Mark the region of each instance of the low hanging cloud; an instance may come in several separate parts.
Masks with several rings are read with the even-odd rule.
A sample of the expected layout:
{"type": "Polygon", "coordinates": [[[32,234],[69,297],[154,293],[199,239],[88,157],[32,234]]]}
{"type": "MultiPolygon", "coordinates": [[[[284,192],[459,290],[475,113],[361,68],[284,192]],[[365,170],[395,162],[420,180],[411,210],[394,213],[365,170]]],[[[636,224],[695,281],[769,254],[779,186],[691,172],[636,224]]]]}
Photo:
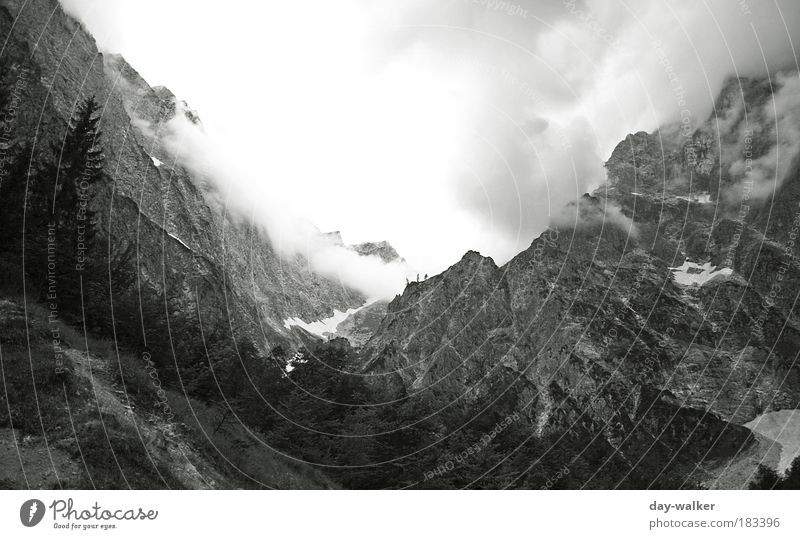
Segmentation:
{"type": "MultiPolygon", "coordinates": [[[[424,14],[418,11],[409,13],[403,39],[395,39],[395,57],[420,46],[444,55],[456,68],[481,74],[486,88],[471,121],[472,138],[462,146],[461,170],[454,170],[451,182],[453,197],[500,240],[480,247],[503,261],[526,246],[566,204],[573,202],[606,180],[602,164],[616,144],[632,131],[651,131],[664,124],[679,123],[687,133],[706,121],[723,84],[731,75],[761,77],[783,70],[797,70],[791,44],[800,38],[800,3],[759,0],[734,3],[722,1],[623,2],[559,0],[550,2],[521,1],[517,10],[490,9],[498,4],[483,2],[441,2],[424,14]],[[448,27],[449,38],[443,42],[441,27],[448,27]],[[439,25],[434,32],[424,23],[431,21],[439,25]]],[[[797,109],[787,92],[776,97],[778,131],[773,151],[759,160],[755,168],[767,177],[780,176],[797,147],[793,116],[797,109]]]]}
{"type": "MultiPolygon", "coordinates": [[[[263,224],[277,244],[316,253],[305,243],[315,234],[311,222],[326,230],[339,230],[352,242],[389,240],[415,272],[437,273],[474,248],[502,263],[527,246],[559,211],[605,181],[603,162],[626,134],[676,123],[689,132],[706,121],[728,76],[759,77],[798,70],[791,43],[800,43],[800,3],[793,0],[647,0],[632,2],[597,0],[511,0],[504,2],[469,0],[359,0],[262,3],[233,0],[221,10],[217,1],[109,0],[103,3],[65,0],[104,40],[100,46],[122,52],[151,82],[164,84],[198,108],[214,141],[213,148],[197,147],[221,195],[263,224]]],[[[794,143],[789,117],[781,125],[779,156],[787,156],[794,143]]],[[[781,172],[767,168],[773,157],[765,157],[760,170],[768,177],[781,172]]],[[[793,105],[778,94],[775,110],[793,105]]]]}
{"type": "Polygon", "coordinates": [[[160,140],[176,162],[186,167],[198,181],[207,182],[211,188],[206,190],[206,196],[218,198],[217,202],[228,212],[249,219],[265,231],[279,254],[286,257],[301,255],[307,260],[312,270],[365,294],[369,300],[390,299],[401,289],[410,270],[403,260],[387,262],[377,256],[360,254],[335,240],[332,236],[321,233],[308,219],[289,210],[290,205],[277,192],[275,197],[264,197],[263,193],[251,191],[252,186],[264,185],[250,176],[256,172],[246,167],[237,166],[235,156],[229,155],[195,123],[189,121],[181,109],[181,103],[176,103],[179,112],[163,127],[160,140]]]}
{"type": "Polygon", "coordinates": [[[779,76],[775,81],[776,93],[760,110],[750,114],[758,121],[743,122],[736,147],[739,158],[732,163],[729,171],[734,180],[738,180],[739,200],[743,189],[748,189],[748,196],[758,199],[765,199],[773,195],[786,178],[791,169],[792,164],[800,154],[800,80],[796,73],[791,76],[779,76]],[[772,142],[770,149],[761,155],[754,156],[752,148],[759,138],[766,138],[772,142]]]}
{"type": "Polygon", "coordinates": [[[550,225],[562,229],[576,229],[586,227],[615,227],[626,233],[629,237],[634,238],[638,237],[639,231],[634,221],[623,213],[621,208],[610,200],[602,198],[591,199],[585,196],[579,200],[568,204],[551,218],[550,225]]]}

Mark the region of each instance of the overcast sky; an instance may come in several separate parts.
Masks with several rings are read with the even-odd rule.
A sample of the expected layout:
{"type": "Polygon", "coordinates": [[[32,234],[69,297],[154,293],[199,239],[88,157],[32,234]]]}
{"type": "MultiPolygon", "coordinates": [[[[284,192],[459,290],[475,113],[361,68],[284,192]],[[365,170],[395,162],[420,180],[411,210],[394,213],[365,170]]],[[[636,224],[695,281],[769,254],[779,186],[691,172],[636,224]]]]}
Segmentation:
{"type": "Polygon", "coordinates": [[[580,1],[411,0],[384,1],[322,0],[287,1],[117,0],[62,0],[66,7],[84,21],[103,49],[121,53],[153,85],[164,84],[198,111],[209,135],[239,176],[219,179],[263,213],[278,205],[289,214],[306,217],[322,230],[340,230],[347,242],[388,239],[415,270],[435,274],[456,261],[471,248],[502,263],[526,247],[561,207],[604,180],[603,162],[626,133],[651,129],[684,116],[697,123],[705,119],[726,75],[758,75],[797,67],[791,40],[800,47],[800,1],[580,1]]]}

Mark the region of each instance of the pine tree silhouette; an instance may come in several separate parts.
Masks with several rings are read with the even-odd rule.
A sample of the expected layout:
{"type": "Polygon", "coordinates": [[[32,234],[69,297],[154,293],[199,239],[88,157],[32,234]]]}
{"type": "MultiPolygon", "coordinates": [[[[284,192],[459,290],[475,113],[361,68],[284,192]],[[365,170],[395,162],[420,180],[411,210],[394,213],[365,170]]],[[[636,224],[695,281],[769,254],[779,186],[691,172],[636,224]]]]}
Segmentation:
{"type": "Polygon", "coordinates": [[[80,298],[84,284],[82,276],[97,269],[100,261],[95,259],[96,220],[92,202],[103,179],[102,167],[104,162],[99,125],[99,106],[93,97],[88,97],[79,107],[69,122],[62,144],[53,146],[54,161],[45,168],[44,176],[51,188],[49,200],[49,222],[46,230],[40,230],[39,234],[48,236],[48,257],[55,256],[55,280],[58,293],[58,301],[65,311],[80,312],[80,298]]]}
{"type": "Polygon", "coordinates": [[[99,127],[99,106],[92,96],[82,103],[69,123],[62,146],[53,148],[57,161],[52,170],[53,177],[55,182],[53,211],[57,226],[67,233],[73,233],[81,226],[86,226],[90,244],[94,237],[94,229],[93,225],[94,213],[89,202],[97,184],[101,180],[104,157],[100,144],[101,134],[99,127]]]}

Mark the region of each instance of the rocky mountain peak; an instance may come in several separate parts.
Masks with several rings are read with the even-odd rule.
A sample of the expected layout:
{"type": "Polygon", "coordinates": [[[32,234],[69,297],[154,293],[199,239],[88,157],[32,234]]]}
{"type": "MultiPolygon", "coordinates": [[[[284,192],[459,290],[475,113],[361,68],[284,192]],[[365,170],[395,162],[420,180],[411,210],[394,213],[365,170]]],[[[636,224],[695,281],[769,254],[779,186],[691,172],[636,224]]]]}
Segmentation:
{"type": "MultiPolygon", "coordinates": [[[[766,410],[800,406],[800,375],[790,351],[800,345],[800,324],[796,323],[791,300],[780,300],[772,307],[760,308],[770,291],[770,270],[790,253],[765,238],[753,214],[736,215],[735,187],[738,180],[730,171],[744,121],[736,111],[744,106],[728,87],[717,101],[720,108],[707,122],[688,134],[675,126],[631,134],[618,144],[607,161],[608,183],[568,207],[530,247],[501,267],[473,250],[441,274],[420,283],[412,283],[389,306],[387,316],[362,350],[364,369],[398,391],[425,391],[450,398],[479,398],[494,384],[503,384],[538,433],[561,430],[580,420],[603,432],[607,441],[624,455],[639,451],[629,440],[652,438],[651,431],[661,432],[659,443],[680,448],[688,442],[680,430],[666,434],[675,419],[691,431],[726,428],[732,448],[721,460],[734,459],[740,447],[763,452],[741,426],[766,410]],[[725,138],[712,138],[722,115],[725,138]],[[754,319],[767,331],[762,335],[753,332],[754,319]]],[[[762,122],[764,81],[744,81],[745,99],[752,99],[750,122],[762,122]]],[[[796,208],[800,194],[798,173],[786,178],[782,188],[796,208]]],[[[800,273],[793,268],[785,275],[787,289],[800,290],[800,273]]],[[[754,155],[763,155],[770,149],[762,137],[754,155]]],[[[704,480],[726,482],[725,476],[709,473],[704,480]]],[[[707,441],[693,440],[699,450],[710,451],[707,441]]]]}
{"type": "Polygon", "coordinates": [[[391,244],[386,241],[381,241],[377,242],[366,242],[354,245],[351,248],[362,256],[377,256],[386,263],[395,262],[402,262],[403,260],[391,244]]]}

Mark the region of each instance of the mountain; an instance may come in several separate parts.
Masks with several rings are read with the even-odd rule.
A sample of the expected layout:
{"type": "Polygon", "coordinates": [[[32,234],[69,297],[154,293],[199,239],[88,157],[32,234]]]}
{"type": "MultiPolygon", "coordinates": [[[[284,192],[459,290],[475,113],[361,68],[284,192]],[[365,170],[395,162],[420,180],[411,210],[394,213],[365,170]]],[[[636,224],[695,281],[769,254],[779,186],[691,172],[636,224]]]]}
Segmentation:
{"type": "MultiPolygon", "coordinates": [[[[372,336],[386,313],[388,302],[381,299],[366,302],[359,307],[345,311],[337,311],[333,316],[314,321],[308,321],[295,317],[284,322],[285,326],[292,328],[296,335],[300,335],[305,344],[309,344],[314,335],[328,339],[335,337],[345,338],[355,347],[361,347],[372,336]]],[[[388,241],[368,242],[350,245],[345,244],[339,231],[332,231],[322,234],[323,238],[332,244],[352,251],[361,256],[379,258],[384,264],[405,264],[405,261],[388,241]]]]}
{"type": "MultiPolygon", "coordinates": [[[[800,109],[792,78],[731,80],[722,91],[707,122],[690,130],[682,123],[626,136],[609,157],[607,183],[564,208],[530,247],[503,265],[472,251],[442,274],[409,284],[393,301],[368,304],[365,296],[311,270],[303,255],[280,256],[263,230],[226,208],[210,180],[181,166],[163,140],[168,121],[182,114],[196,130],[204,129],[199,114],[164,87],[152,87],[120,56],[99,53],[92,37],[53,0],[1,0],[0,5],[0,125],[3,193],[45,193],[41,198],[2,198],[4,223],[14,216],[0,246],[0,345],[7,412],[0,420],[1,487],[152,488],[476,488],[615,488],[745,487],[761,462],[778,466],[793,440],[771,440],[774,422],[756,420],[776,411],[797,409],[800,397],[797,245],[800,167],[794,144],[800,109]],[[68,241],[51,241],[49,228],[64,234],[64,223],[46,227],[52,195],[71,194],[59,181],[65,147],[77,164],[102,166],[92,197],[98,240],[91,256],[99,262],[80,274],[68,263],[59,278],[49,276],[51,243],[70,253],[68,241]],[[363,306],[337,325],[337,337],[326,342],[293,320],[326,321],[363,306]],[[93,128],[92,96],[99,105],[100,138],[93,128]],[[80,135],[92,138],[82,155],[80,135]]],[[[359,255],[403,262],[388,242],[348,246],[359,255]]],[[[341,234],[329,233],[326,239],[342,246],[341,234]]]]}
{"type": "Polygon", "coordinates": [[[307,336],[284,327],[283,320],[293,317],[317,319],[366,303],[364,295],[311,270],[303,255],[280,256],[263,230],[222,205],[212,183],[182,167],[162,141],[168,120],[181,113],[200,131],[200,116],[165,87],[152,87],[120,56],[100,53],[91,35],[54,0],[1,0],[0,11],[0,133],[0,182],[3,226],[0,255],[0,350],[6,388],[3,405],[7,412],[0,421],[0,486],[4,488],[263,488],[327,488],[336,485],[318,471],[274,450],[265,440],[263,388],[284,376],[277,359],[305,345],[307,336]],[[87,200],[95,215],[96,245],[78,279],[62,279],[72,268],[59,266],[69,253],[55,216],[34,194],[70,194],[53,171],[70,171],[60,160],[79,131],[76,120],[92,98],[99,105],[97,149],[89,152],[102,168],[87,200]],[[50,275],[51,255],[62,273],[50,275]]]}
{"type": "Polygon", "coordinates": [[[2,59],[14,68],[6,73],[9,85],[24,79],[11,142],[35,140],[36,161],[44,161],[51,145],[57,144],[79,101],[92,95],[101,105],[106,173],[114,183],[95,204],[107,210],[101,215],[109,243],[120,248],[131,244],[140,255],[138,261],[143,280],[156,287],[167,288],[183,295],[187,309],[195,309],[195,302],[221,307],[213,317],[233,318],[272,345],[293,340],[281,322],[292,315],[314,319],[330,316],[336,308],[343,310],[362,305],[366,299],[360,293],[311,271],[307,260],[302,256],[280,257],[264,231],[218,203],[209,183],[197,178],[177,162],[161,141],[166,122],[176,114],[183,114],[201,129],[199,116],[164,87],[151,88],[121,56],[100,53],[93,38],[53,0],[4,0],[0,6],[0,35],[7,37],[2,59]]]}
{"type": "MultiPolygon", "coordinates": [[[[362,368],[379,386],[397,394],[425,392],[446,400],[479,401],[501,388],[504,399],[511,399],[537,435],[568,433],[579,424],[600,435],[636,472],[645,465],[662,466],[664,473],[680,469],[689,484],[743,487],[761,459],[774,463],[774,443],[742,426],[767,411],[797,408],[800,403],[800,322],[796,303],[800,289],[796,242],[800,181],[797,157],[779,173],[783,183],[770,186],[755,175],[743,174],[740,160],[762,163],[770,158],[777,131],[789,127],[771,112],[772,91],[785,102],[785,93],[797,92],[788,80],[781,89],[761,80],[729,80],[707,122],[689,133],[679,125],[633,134],[618,144],[607,163],[608,183],[569,206],[530,247],[502,266],[472,251],[446,271],[423,282],[413,282],[388,305],[388,313],[362,351],[362,368]],[[773,187],[775,198],[763,194],[773,187]]],[[[784,112],[781,118],[800,117],[798,107],[784,112]]]]}

